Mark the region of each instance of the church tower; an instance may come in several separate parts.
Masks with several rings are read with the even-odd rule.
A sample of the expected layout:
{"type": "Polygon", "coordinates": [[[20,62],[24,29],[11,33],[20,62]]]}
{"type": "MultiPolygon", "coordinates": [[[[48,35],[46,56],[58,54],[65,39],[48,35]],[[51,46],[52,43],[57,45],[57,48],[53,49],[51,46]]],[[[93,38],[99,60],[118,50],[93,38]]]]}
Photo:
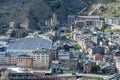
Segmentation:
{"type": "Polygon", "coordinates": [[[59,24],[59,22],[57,18],[57,15],[54,13],[51,19],[51,26],[57,26],[55,25],[59,24]]]}

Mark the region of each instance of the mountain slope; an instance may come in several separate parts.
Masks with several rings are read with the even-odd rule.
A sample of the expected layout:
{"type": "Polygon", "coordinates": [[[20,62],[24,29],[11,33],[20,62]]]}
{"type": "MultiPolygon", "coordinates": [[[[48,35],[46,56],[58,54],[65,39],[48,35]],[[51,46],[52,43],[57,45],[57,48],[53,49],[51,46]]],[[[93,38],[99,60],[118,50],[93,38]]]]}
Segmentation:
{"type": "Polygon", "coordinates": [[[119,3],[120,5],[120,0],[116,0],[118,1],[114,1],[109,3],[102,3],[104,2],[92,5],[91,9],[89,11],[89,15],[100,15],[104,17],[111,17],[116,16],[120,16],[120,7],[119,3]]]}
{"type": "Polygon", "coordinates": [[[36,18],[43,19],[47,19],[50,15],[51,13],[52,15],[52,12],[49,7],[50,6],[46,5],[44,1],[38,0],[13,0],[15,1],[11,0],[3,0],[3,2],[0,1],[0,21],[1,23],[4,22],[7,24],[8,23],[11,21],[21,24],[25,22],[29,22],[31,24],[29,25],[33,27],[34,21],[34,19],[38,19],[36,18]],[[27,20],[29,21],[26,21],[27,20]]]}
{"type": "Polygon", "coordinates": [[[84,8],[87,7],[89,8],[92,4],[96,2],[96,0],[86,0],[88,1],[84,0],[0,0],[0,26],[3,27],[6,25],[6,27],[8,26],[9,22],[11,22],[12,21],[17,23],[21,25],[25,28],[35,29],[39,26],[37,26],[37,22],[40,20],[44,20],[48,19],[52,16],[53,12],[54,14],[55,12],[58,17],[58,19],[60,22],[64,22],[66,19],[68,14],[75,14],[80,11],[84,8]]]}

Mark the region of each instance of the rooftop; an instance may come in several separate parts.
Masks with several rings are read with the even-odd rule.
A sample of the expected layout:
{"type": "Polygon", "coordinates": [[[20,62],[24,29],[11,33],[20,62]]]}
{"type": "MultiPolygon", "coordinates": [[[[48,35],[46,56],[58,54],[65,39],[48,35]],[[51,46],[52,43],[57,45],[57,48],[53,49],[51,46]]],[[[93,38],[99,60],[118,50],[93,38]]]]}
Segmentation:
{"type": "Polygon", "coordinates": [[[52,45],[52,41],[47,39],[37,38],[20,38],[22,39],[18,39],[14,40],[11,44],[10,42],[9,45],[7,49],[8,50],[33,50],[45,48],[46,49],[51,49],[52,45]]]}

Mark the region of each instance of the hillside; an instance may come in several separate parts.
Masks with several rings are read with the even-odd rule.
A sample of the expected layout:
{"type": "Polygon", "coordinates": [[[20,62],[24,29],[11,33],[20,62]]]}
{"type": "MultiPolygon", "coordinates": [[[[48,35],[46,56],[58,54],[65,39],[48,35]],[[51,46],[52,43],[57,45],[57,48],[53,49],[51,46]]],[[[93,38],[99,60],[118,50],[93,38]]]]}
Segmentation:
{"type": "Polygon", "coordinates": [[[6,23],[8,26],[8,23],[12,21],[18,23],[18,24],[22,24],[24,28],[25,27],[28,27],[28,24],[30,24],[29,27],[33,28],[34,28],[33,26],[35,25],[33,24],[37,24],[33,21],[38,18],[41,19],[47,19],[52,13],[52,12],[49,7],[45,2],[46,1],[36,0],[37,1],[31,0],[0,0],[0,22],[3,26],[3,22],[6,26],[6,23]]]}
{"type": "Polygon", "coordinates": [[[103,2],[96,4],[92,5],[91,9],[90,9],[88,14],[91,15],[100,15],[104,17],[111,17],[116,16],[120,16],[120,7],[119,3],[120,5],[120,0],[115,1],[106,3],[104,3],[103,2]]]}
{"type": "Polygon", "coordinates": [[[60,22],[64,22],[66,19],[68,14],[75,14],[80,11],[85,7],[87,6],[87,7],[92,5],[95,1],[96,0],[88,0],[90,1],[82,0],[0,0],[0,25],[2,29],[2,30],[8,26],[9,22],[13,21],[14,22],[15,22],[21,25],[25,28],[29,28],[36,29],[37,27],[37,21],[40,20],[44,20],[48,19],[53,15],[51,14],[56,13],[60,22]]]}
{"type": "Polygon", "coordinates": [[[6,30],[8,26],[9,22],[13,21],[20,25],[24,28],[35,29],[37,29],[37,24],[39,20],[45,20],[50,19],[54,12],[58,16],[58,20],[62,23],[66,21],[68,13],[69,14],[76,14],[82,10],[82,9],[86,8],[86,12],[87,10],[89,13],[89,15],[97,14],[105,16],[116,16],[120,15],[119,13],[120,8],[119,3],[114,2],[115,0],[82,0],[0,0],[0,32],[6,30]],[[111,10],[112,7],[112,12],[111,10]],[[114,15],[112,14],[115,13],[114,15]],[[116,6],[113,6],[114,5],[116,6]]]}

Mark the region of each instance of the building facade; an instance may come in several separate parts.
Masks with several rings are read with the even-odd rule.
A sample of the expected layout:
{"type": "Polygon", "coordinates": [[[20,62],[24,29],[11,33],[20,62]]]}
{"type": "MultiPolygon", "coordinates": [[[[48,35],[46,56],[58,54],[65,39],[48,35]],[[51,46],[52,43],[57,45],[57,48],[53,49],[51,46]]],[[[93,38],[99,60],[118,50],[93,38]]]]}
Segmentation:
{"type": "Polygon", "coordinates": [[[9,65],[16,65],[16,57],[18,56],[6,56],[6,64],[9,65]]]}
{"type": "Polygon", "coordinates": [[[6,64],[6,57],[5,56],[6,52],[5,51],[1,51],[0,54],[0,64],[6,64]]]}
{"type": "Polygon", "coordinates": [[[38,68],[43,70],[44,68],[45,70],[49,68],[49,51],[47,50],[37,50],[33,51],[32,55],[33,53],[33,68],[37,68],[36,69],[38,68]]]}
{"type": "Polygon", "coordinates": [[[16,59],[16,66],[22,67],[25,68],[32,68],[33,62],[32,57],[28,55],[24,54],[25,55],[18,55],[16,59]]]}

